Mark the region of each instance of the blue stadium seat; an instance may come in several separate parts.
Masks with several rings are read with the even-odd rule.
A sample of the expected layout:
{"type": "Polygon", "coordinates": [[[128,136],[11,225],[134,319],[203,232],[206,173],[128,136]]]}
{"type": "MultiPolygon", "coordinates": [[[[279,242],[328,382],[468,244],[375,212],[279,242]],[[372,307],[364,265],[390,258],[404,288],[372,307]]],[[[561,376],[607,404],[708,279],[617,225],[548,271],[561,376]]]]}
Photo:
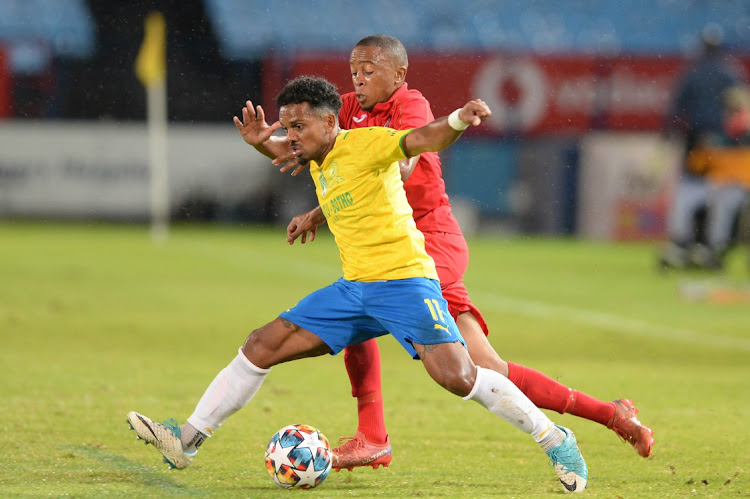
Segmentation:
{"type": "Polygon", "coordinates": [[[274,3],[265,4],[261,2],[245,2],[238,0],[206,0],[206,10],[223,56],[228,59],[246,60],[262,57],[265,52],[277,42],[274,36],[275,27],[279,25],[273,15],[272,10],[274,3]]]}
{"type": "Polygon", "coordinates": [[[725,26],[727,43],[742,48],[750,39],[750,0],[633,0],[626,2],[615,0],[592,2],[588,0],[537,0],[533,2],[470,0],[413,0],[407,3],[396,0],[387,0],[359,3],[330,0],[290,0],[270,3],[258,0],[205,0],[225,51],[235,58],[255,58],[270,46],[289,52],[300,50],[348,50],[353,42],[369,33],[388,33],[398,37],[412,50],[504,50],[552,52],[682,52],[707,21],[712,20],[725,26]]]}
{"type": "Polygon", "coordinates": [[[95,42],[94,23],[84,0],[0,0],[0,40],[11,44],[18,43],[40,42],[46,44],[55,55],[81,58],[93,55],[95,42]]]}
{"type": "MultiPolygon", "coordinates": [[[[287,0],[283,2],[269,2],[265,0],[203,0],[224,58],[239,60],[260,59],[271,47],[283,52],[306,50],[348,50],[355,41],[370,33],[389,33],[400,38],[410,50],[500,50],[548,52],[592,52],[607,51],[681,53],[695,43],[696,35],[707,22],[715,22],[723,26],[727,45],[744,50],[750,43],[750,0],[600,0],[536,0],[532,3],[513,0],[412,0],[406,3],[400,0],[382,0],[367,2],[328,0],[287,0]]],[[[0,41],[29,44],[42,42],[53,54],[70,57],[88,57],[94,53],[95,28],[85,0],[0,0],[0,41]]]]}

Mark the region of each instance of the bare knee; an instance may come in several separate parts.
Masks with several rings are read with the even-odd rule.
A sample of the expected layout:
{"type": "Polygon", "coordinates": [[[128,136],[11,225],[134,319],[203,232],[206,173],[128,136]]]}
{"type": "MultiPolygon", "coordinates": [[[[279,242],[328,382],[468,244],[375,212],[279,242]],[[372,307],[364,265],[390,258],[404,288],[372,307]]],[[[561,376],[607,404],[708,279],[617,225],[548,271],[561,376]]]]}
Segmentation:
{"type": "Polygon", "coordinates": [[[463,397],[470,393],[474,385],[476,378],[476,366],[472,365],[468,366],[464,366],[460,369],[447,368],[441,371],[441,376],[434,378],[443,388],[456,395],[463,397]]]}
{"type": "Polygon", "coordinates": [[[273,344],[279,344],[280,340],[276,338],[268,328],[270,324],[264,326],[253,331],[246,339],[241,349],[242,352],[248,360],[258,367],[264,369],[270,368],[276,364],[272,356],[273,344]]]}
{"type": "Polygon", "coordinates": [[[264,329],[268,326],[264,326],[251,332],[246,339],[241,349],[244,355],[252,362],[259,367],[261,367],[258,362],[264,363],[271,349],[271,345],[269,341],[269,333],[264,329]]]}
{"type": "Polygon", "coordinates": [[[434,345],[415,345],[426,369],[432,378],[441,386],[452,393],[463,397],[470,393],[476,380],[476,367],[469,356],[467,351],[459,342],[434,345]]]}
{"type": "Polygon", "coordinates": [[[253,331],[247,338],[242,348],[243,354],[255,365],[260,368],[267,369],[277,364],[302,358],[318,356],[331,352],[330,348],[317,336],[305,329],[283,318],[279,318],[253,331]]]}

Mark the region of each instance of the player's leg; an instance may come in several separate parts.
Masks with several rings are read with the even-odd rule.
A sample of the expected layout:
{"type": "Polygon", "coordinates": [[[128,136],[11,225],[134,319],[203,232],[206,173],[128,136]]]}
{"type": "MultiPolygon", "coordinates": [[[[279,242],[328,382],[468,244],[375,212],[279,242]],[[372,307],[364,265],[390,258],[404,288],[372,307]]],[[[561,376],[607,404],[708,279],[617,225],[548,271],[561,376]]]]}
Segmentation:
{"type": "MultiPolygon", "coordinates": [[[[459,341],[451,343],[425,344],[414,343],[414,347],[425,368],[432,378],[441,386],[452,393],[462,397],[467,400],[475,400],[497,415],[523,431],[532,435],[538,443],[555,428],[553,422],[543,413],[509,380],[496,371],[477,366],[473,363],[466,349],[459,341]]],[[[561,435],[558,444],[565,437],[561,435]]]]}
{"type": "Polygon", "coordinates": [[[587,477],[587,469],[571,431],[556,426],[506,377],[494,371],[475,366],[470,357],[455,322],[449,313],[447,303],[441,294],[439,282],[426,279],[406,279],[381,283],[367,283],[367,294],[364,300],[367,311],[381,323],[401,344],[410,353],[420,359],[431,377],[447,390],[468,400],[475,400],[495,414],[534,437],[553,462],[559,478],[568,490],[583,490],[587,477]]]}
{"type": "Polygon", "coordinates": [[[179,427],[174,420],[158,423],[143,415],[133,411],[128,414],[128,421],[139,437],[152,444],[162,453],[166,462],[172,467],[181,469],[187,467],[193,459],[200,445],[233,414],[245,406],[255,395],[273,365],[291,360],[330,353],[331,349],[316,335],[282,318],[278,318],[270,323],[252,332],[236,356],[214,379],[206,390],[186,423],[179,427]]]}
{"type": "Polygon", "coordinates": [[[472,303],[463,281],[463,275],[468,265],[468,247],[462,235],[429,231],[425,236],[426,246],[433,257],[439,274],[442,295],[448,303],[449,312],[454,318],[467,345],[470,356],[476,365],[495,371],[507,377],[539,408],[555,410],[560,413],[568,413],[603,424],[612,429],[622,438],[631,443],[640,455],[646,457],[650,455],[653,442],[652,431],[637,420],[637,410],[630,400],[622,399],[612,402],[605,402],[568,387],[533,369],[504,361],[488,341],[488,327],[481,313],[472,303]]]}
{"type": "Polygon", "coordinates": [[[352,396],[357,399],[358,427],[354,436],[341,438],[347,442],[333,449],[333,468],[338,471],[345,468],[350,470],[357,466],[388,467],[392,458],[392,451],[385,424],[384,417],[381,381],[380,353],[376,340],[372,339],[361,343],[347,347],[344,352],[345,364],[352,388],[352,396]]]}
{"type": "Polygon", "coordinates": [[[707,209],[708,221],[708,241],[711,254],[704,266],[717,270],[722,268],[724,255],[730,245],[734,223],[746,199],[746,191],[743,186],[735,184],[717,185],[712,186],[709,196],[707,209]]]}
{"type": "Polygon", "coordinates": [[[330,353],[337,353],[350,343],[362,341],[367,338],[359,332],[367,326],[349,318],[363,316],[361,302],[347,283],[341,281],[308,295],[294,307],[282,313],[278,318],[251,333],[235,358],[215,378],[204,393],[186,424],[178,426],[174,420],[161,424],[135,412],[128,413],[128,421],[139,437],[154,445],[172,467],[183,468],[189,465],[202,442],[226,420],[250,401],[258,390],[272,366],[288,361],[330,353]]]}
{"type": "Polygon", "coordinates": [[[654,442],[652,430],[640,422],[637,417],[638,410],[631,400],[623,399],[607,402],[598,399],[584,392],[570,388],[539,371],[519,364],[504,361],[489,342],[483,326],[484,321],[478,311],[474,309],[457,314],[456,322],[466,342],[471,359],[479,366],[491,369],[506,376],[539,408],[553,410],[562,414],[567,413],[602,424],[611,429],[620,437],[631,444],[642,457],[649,457],[654,442]]]}
{"type": "Polygon", "coordinates": [[[465,341],[472,360],[477,366],[493,370],[507,377],[508,377],[508,363],[502,359],[489,342],[487,336],[480,322],[471,310],[467,310],[453,314],[451,301],[448,300],[450,310],[465,341]]]}
{"type": "Polygon", "coordinates": [[[468,263],[468,247],[462,235],[439,233],[431,233],[425,236],[437,267],[440,278],[442,296],[446,299],[450,313],[455,319],[457,325],[467,345],[469,354],[476,365],[493,370],[509,378],[537,407],[554,410],[560,413],[571,412],[575,415],[606,424],[614,414],[614,403],[598,401],[582,393],[580,409],[576,409],[575,403],[578,393],[535,370],[504,361],[489,342],[487,336],[489,332],[488,327],[480,311],[473,305],[462,279],[468,263]]]}
{"type": "Polygon", "coordinates": [[[357,399],[358,417],[358,423],[357,434],[362,434],[368,442],[375,444],[386,444],[387,432],[384,419],[383,411],[380,354],[376,339],[371,339],[356,345],[351,345],[344,350],[344,359],[346,368],[352,388],[352,396],[357,399]]]}
{"type": "MultiPolygon", "coordinates": [[[[507,377],[536,405],[540,408],[553,410],[562,414],[567,412],[606,425],[614,412],[614,403],[593,400],[597,403],[584,404],[585,408],[581,410],[576,408],[576,402],[579,392],[568,387],[533,369],[527,367],[502,360],[490,343],[479,321],[473,312],[469,310],[458,314],[456,322],[467,344],[469,353],[473,361],[479,366],[494,370],[507,377]]],[[[582,398],[591,398],[583,394],[582,398]]]]}
{"type": "Polygon", "coordinates": [[[449,391],[462,397],[466,400],[474,400],[494,414],[521,430],[531,435],[549,457],[565,490],[579,492],[585,489],[588,476],[587,466],[578,448],[574,435],[569,429],[557,426],[541,411],[506,377],[495,371],[474,365],[465,348],[458,342],[427,345],[413,344],[429,375],[439,384],[449,391]]]}
{"type": "Polygon", "coordinates": [[[670,240],[662,250],[660,257],[660,267],[665,268],[683,268],[689,263],[690,251],[690,245],[694,242],[695,232],[693,220],[698,209],[705,204],[708,193],[708,188],[705,178],[685,173],[678,183],[677,190],[667,222],[667,230],[670,240]]]}

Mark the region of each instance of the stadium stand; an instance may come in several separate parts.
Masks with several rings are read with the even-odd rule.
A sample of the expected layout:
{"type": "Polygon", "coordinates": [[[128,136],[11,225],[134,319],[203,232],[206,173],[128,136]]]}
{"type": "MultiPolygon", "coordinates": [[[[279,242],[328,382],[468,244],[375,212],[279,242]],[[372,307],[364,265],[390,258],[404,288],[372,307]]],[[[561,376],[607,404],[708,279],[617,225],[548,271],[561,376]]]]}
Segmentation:
{"type": "Polygon", "coordinates": [[[635,54],[684,55],[696,46],[696,35],[708,21],[721,26],[727,48],[744,51],[750,44],[750,0],[633,0],[629,1],[543,0],[520,2],[513,0],[428,0],[355,2],[351,0],[287,0],[279,3],[262,0],[133,0],[125,3],[105,0],[0,0],[0,50],[13,77],[11,116],[34,117],[143,119],[142,90],[132,74],[132,63],[141,41],[143,16],[152,9],[163,11],[168,23],[169,76],[170,96],[170,118],[174,120],[226,120],[228,112],[215,112],[261,91],[262,60],[270,55],[281,57],[303,51],[348,52],[352,43],[368,33],[383,32],[399,37],[412,52],[471,53],[496,51],[547,54],[559,53],[608,55],[635,54]]]}
{"type": "Polygon", "coordinates": [[[467,0],[460,2],[445,0],[412,0],[408,4],[387,0],[356,5],[352,2],[290,0],[283,2],[267,2],[260,0],[206,0],[206,9],[216,32],[222,34],[219,43],[225,56],[234,59],[251,59],[261,56],[269,47],[289,51],[304,49],[322,50],[348,47],[351,41],[371,32],[386,32],[400,38],[410,49],[467,51],[480,49],[546,52],[574,52],[683,53],[694,48],[695,36],[707,22],[722,25],[728,47],[742,48],[750,44],[750,2],[743,0],[704,1],[696,0],[634,0],[629,2],[572,0],[537,0],[532,2],[467,0]]]}
{"type": "MultiPolygon", "coordinates": [[[[287,50],[348,48],[352,41],[367,33],[388,32],[400,38],[412,49],[458,50],[495,49],[535,51],[571,51],[680,52],[691,48],[696,33],[709,21],[723,26],[727,46],[741,48],[750,43],[750,2],[743,0],[704,1],[694,0],[634,0],[627,2],[605,2],[537,0],[533,2],[468,0],[458,3],[447,0],[412,0],[406,9],[398,0],[385,0],[357,5],[327,0],[290,0],[283,2],[268,2],[261,0],[202,0],[225,58],[247,60],[260,57],[271,47],[287,50]],[[673,15],[678,8],[680,16],[673,15]]],[[[86,0],[0,0],[0,42],[13,46],[35,41],[46,44],[55,56],[81,58],[92,57],[96,49],[95,19],[86,0]]],[[[148,5],[154,2],[132,2],[133,11],[140,5],[148,5]]]]}
{"type": "Polygon", "coordinates": [[[0,43],[5,44],[11,56],[11,69],[16,73],[34,72],[44,70],[49,61],[53,56],[80,58],[90,57],[95,51],[95,25],[84,0],[0,0],[0,43]]]}

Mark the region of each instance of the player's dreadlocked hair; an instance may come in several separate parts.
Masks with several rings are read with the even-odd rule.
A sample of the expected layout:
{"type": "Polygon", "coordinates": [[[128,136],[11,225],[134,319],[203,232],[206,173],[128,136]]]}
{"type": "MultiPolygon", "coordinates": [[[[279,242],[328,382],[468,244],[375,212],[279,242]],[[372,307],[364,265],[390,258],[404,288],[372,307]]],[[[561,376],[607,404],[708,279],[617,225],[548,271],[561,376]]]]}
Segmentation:
{"type": "Polygon", "coordinates": [[[381,49],[381,50],[391,56],[398,66],[403,66],[408,68],[408,59],[406,50],[401,41],[393,36],[382,34],[374,34],[363,38],[354,46],[377,47],[381,49]]]}
{"type": "Polygon", "coordinates": [[[277,97],[276,102],[279,108],[286,105],[308,103],[313,110],[326,110],[331,112],[337,116],[342,105],[340,97],[336,87],[324,78],[309,76],[301,76],[287,83],[277,97]]]}

